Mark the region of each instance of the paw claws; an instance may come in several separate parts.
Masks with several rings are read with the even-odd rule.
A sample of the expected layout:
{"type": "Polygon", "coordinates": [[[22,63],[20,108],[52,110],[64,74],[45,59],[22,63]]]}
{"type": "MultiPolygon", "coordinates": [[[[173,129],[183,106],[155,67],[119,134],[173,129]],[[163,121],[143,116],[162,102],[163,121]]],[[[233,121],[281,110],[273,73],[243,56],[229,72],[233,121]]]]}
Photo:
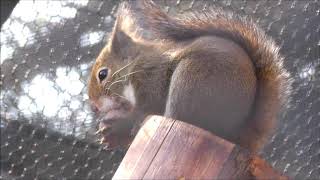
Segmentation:
{"type": "Polygon", "coordinates": [[[110,150],[112,148],[108,147],[111,145],[108,143],[106,143],[106,146],[102,149],[106,150],[110,150]]]}
{"type": "Polygon", "coordinates": [[[104,133],[109,129],[112,127],[109,126],[105,126],[99,129],[95,132],[95,135],[97,135],[101,133],[103,134],[104,133]]]}
{"type": "Polygon", "coordinates": [[[107,141],[108,140],[104,137],[100,139],[99,143],[102,144],[106,143],[107,141]]]}
{"type": "Polygon", "coordinates": [[[93,134],[98,135],[100,133],[100,129],[99,129],[93,134]]]}

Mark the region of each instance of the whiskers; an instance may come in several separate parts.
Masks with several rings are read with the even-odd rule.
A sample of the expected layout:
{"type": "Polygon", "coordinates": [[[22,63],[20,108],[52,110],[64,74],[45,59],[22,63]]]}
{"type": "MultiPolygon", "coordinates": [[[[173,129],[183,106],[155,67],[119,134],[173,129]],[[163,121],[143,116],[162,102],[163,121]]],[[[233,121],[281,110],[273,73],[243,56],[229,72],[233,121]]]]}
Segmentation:
{"type": "Polygon", "coordinates": [[[104,88],[107,95],[111,95],[112,94],[122,97],[124,97],[114,92],[111,92],[113,87],[120,84],[120,83],[123,85],[130,79],[128,78],[138,73],[143,73],[145,74],[143,78],[149,78],[149,77],[146,72],[152,72],[152,74],[160,73],[166,76],[167,72],[167,71],[171,69],[174,63],[167,61],[158,61],[160,60],[154,61],[149,59],[147,60],[132,60],[128,63],[113,73],[110,81],[106,83],[104,88]],[[133,69],[137,69],[130,72],[130,70],[127,70],[128,68],[133,69]],[[125,75],[124,71],[126,71],[125,75]]]}
{"type": "Polygon", "coordinates": [[[114,77],[120,74],[121,72],[122,71],[132,65],[133,65],[134,61],[132,61],[113,73],[112,76],[112,78],[113,80],[106,83],[106,87],[105,88],[106,94],[111,94],[111,96],[114,95],[127,99],[125,97],[117,93],[113,92],[111,92],[111,88],[115,85],[119,84],[120,83],[124,84],[124,82],[128,81],[129,77],[137,73],[142,72],[143,72],[143,70],[139,70],[131,72],[128,72],[128,73],[116,78],[114,77]]]}
{"type": "Polygon", "coordinates": [[[121,71],[130,66],[135,62],[133,61],[130,62],[116,71],[112,74],[112,78],[116,75],[120,73],[121,71]]]}

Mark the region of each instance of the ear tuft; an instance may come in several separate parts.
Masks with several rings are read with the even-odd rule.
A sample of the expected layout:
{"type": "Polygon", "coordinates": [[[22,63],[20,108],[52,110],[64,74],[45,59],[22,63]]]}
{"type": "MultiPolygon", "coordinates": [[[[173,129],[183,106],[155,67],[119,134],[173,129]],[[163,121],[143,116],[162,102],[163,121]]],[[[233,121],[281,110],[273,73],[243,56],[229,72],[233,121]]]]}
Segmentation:
{"type": "Polygon", "coordinates": [[[111,52],[118,55],[124,56],[129,53],[129,48],[133,46],[134,44],[133,40],[126,34],[120,30],[119,31],[117,26],[116,26],[113,31],[110,40],[109,49],[110,47],[110,52],[111,52]]]}

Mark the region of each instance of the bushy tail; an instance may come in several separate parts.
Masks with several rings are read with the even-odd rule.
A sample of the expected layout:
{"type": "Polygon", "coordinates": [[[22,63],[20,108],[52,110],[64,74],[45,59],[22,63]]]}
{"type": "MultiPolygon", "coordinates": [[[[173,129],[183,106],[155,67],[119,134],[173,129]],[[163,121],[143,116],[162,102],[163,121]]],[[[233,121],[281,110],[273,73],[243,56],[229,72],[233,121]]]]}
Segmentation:
{"type": "Polygon", "coordinates": [[[211,35],[227,38],[235,42],[245,50],[251,59],[256,71],[257,83],[257,89],[256,96],[252,113],[248,120],[250,125],[243,133],[244,138],[239,140],[243,144],[251,149],[256,149],[264,143],[267,136],[273,128],[276,120],[281,108],[287,105],[291,84],[289,73],[283,68],[283,58],[279,53],[279,48],[272,39],[265,34],[262,30],[255,25],[252,21],[234,14],[230,12],[226,12],[219,9],[211,9],[205,12],[195,13],[189,13],[181,17],[175,18],[170,17],[162,11],[153,3],[149,1],[139,1],[133,5],[128,3],[123,5],[127,12],[134,13],[136,17],[139,17],[136,22],[147,28],[151,28],[159,39],[178,42],[197,37],[211,35]],[[250,144],[248,137],[257,138],[256,144],[250,144]]]}

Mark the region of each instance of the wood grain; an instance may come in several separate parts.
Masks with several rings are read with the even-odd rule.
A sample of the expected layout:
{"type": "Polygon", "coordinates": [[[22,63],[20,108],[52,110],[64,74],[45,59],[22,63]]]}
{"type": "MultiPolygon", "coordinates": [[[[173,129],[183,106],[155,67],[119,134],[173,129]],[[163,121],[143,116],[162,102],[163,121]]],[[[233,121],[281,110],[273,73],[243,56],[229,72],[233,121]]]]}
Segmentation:
{"type": "Polygon", "coordinates": [[[139,131],[136,136],[132,143],[119,167],[114,176],[113,179],[141,179],[144,175],[149,167],[153,159],[160,147],[173,124],[174,120],[167,118],[164,122],[160,116],[148,116],[145,121],[145,123],[139,131]]]}
{"type": "Polygon", "coordinates": [[[231,143],[204,130],[189,124],[180,121],[158,116],[149,116],[135,138],[114,176],[113,179],[275,179],[284,180],[289,178],[282,175],[272,168],[266,161],[244,149],[231,143]]]}
{"type": "Polygon", "coordinates": [[[234,145],[203,130],[199,131],[199,128],[177,120],[173,126],[167,136],[158,153],[154,159],[147,172],[144,177],[144,179],[177,179],[185,177],[193,179],[201,179],[216,178],[222,166],[227,159],[234,145]]]}

